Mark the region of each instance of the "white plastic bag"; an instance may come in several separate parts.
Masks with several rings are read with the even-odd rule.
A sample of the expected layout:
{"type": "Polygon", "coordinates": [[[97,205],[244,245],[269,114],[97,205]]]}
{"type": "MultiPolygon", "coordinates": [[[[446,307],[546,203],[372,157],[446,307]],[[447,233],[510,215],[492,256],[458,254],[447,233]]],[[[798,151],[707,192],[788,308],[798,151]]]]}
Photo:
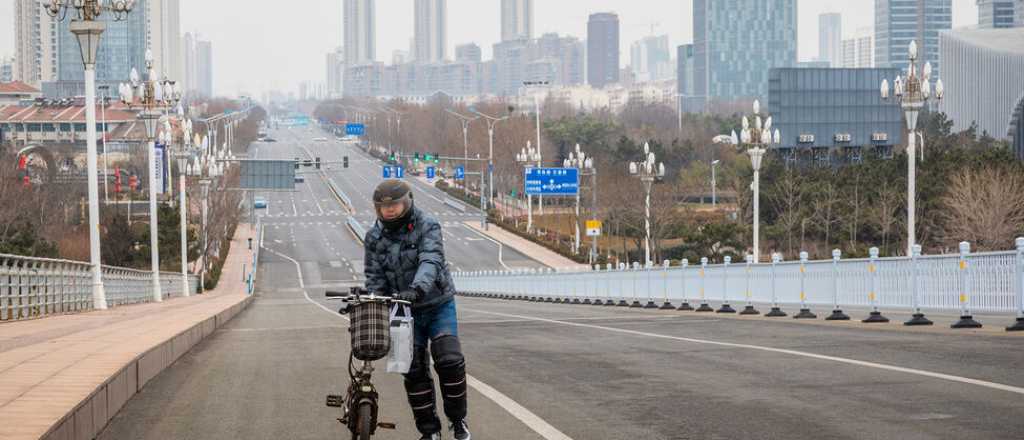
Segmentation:
{"type": "Polygon", "coordinates": [[[390,373],[398,373],[403,374],[408,373],[412,363],[414,338],[413,335],[413,320],[410,306],[396,304],[391,308],[390,317],[390,326],[391,348],[387,358],[386,371],[390,373]],[[399,316],[400,309],[403,316],[399,316]]]}

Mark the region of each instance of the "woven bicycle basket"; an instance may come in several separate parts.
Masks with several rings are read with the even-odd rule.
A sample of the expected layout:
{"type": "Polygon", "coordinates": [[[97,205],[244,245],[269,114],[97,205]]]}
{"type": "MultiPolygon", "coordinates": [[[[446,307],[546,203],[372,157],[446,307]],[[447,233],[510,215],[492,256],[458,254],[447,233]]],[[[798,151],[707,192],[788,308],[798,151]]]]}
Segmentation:
{"type": "Polygon", "coordinates": [[[349,314],[351,321],[350,328],[352,353],[355,358],[364,361],[376,361],[386,357],[390,349],[390,338],[389,307],[385,304],[373,302],[369,302],[352,306],[349,314]]]}

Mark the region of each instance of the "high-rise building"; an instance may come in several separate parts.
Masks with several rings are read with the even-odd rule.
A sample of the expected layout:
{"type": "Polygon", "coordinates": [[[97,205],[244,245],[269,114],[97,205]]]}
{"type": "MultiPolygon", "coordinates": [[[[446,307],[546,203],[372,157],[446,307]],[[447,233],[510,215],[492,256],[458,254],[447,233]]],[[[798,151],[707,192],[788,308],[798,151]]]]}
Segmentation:
{"type": "Polygon", "coordinates": [[[911,41],[917,41],[918,49],[918,59],[933,63],[934,75],[938,76],[940,64],[938,53],[939,31],[952,29],[952,0],[875,0],[875,63],[877,67],[893,67],[906,68],[908,61],[908,49],[911,41]]]}
{"type": "Polygon", "coordinates": [[[596,13],[590,15],[588,23],[587,52],[587,81],[592,87],[599,88],[619,82],[620,54],[620,48],[619,44],[620,36],[619,19],[616,13],[596,13]]]}
{"type": "Polygon", "coordinates": [[[0,59],[0,82],[12,82],[13,80],[14,68],[15,60],[12,58],[4,57],[0,59]]]}
{"type": "Polygon", "coordinates": [[[707,104],[713,101],[729,102],[763,97],[767,92],[769,70],[773,68],[795,66],[797,61],[797,0],[740,0],[736,2],[725,2],[709,0],[694,0],[694,4],[695,95],[707,104]]]}
{"type": "Polygon", "coordinates": [[[860,28],[853,37],[842,41],[842,50],[841,67],[850,68],[867,68],[874,67],[874,31],[870,28],[860,28]]]}
{"type": "Polygon", "coordinates": [[[695,88],[696,84],[695,71],[694,44],[678,45],[677,52],[677,89],[680,111],[689,113],[698,112],[703,110],[701,101],[695,97],[695,88]]]}
{"type": "Polygon", "coordinates": [[[344,0],[343,7],[344,39],[344,50],[347,65],[352,66],[373,63],[376,57],[376,41],[375,0],[344,0]]]}
{"type": "Polygon", "coordinates": [[[455,46],[456,62],[474,62],[478,63],[482,61],[482,51],[479,45],[471,43],[455,46]]]}
{"type": "Polygon", "coordinates": [[[1015,0],[1015,14],[1014,27],[1024,27],[1024,0],[1015,0]]]}
{"type": "Polygon", "coordinates": [[[631,65],[632,71],[638,82],[658,81],[663,79],[670,78],[672,74],[671,57],[669,49],[669,39],[667,34],[658,36],[649,36],[635,42],[631,46],[631,65]]]}
{"type": "Polygon", "coordinates": [[[15,65],[13,69],[13,78],[40,88],[42,81],[51,81],[55,79],[57,74],[57,60],[58,54],[56,32],[56,21],[49,16],[45,10],[42,2],[35,0],[14,0],[15,65]]]}
{"type": "Polygon", "coordinates": [[[146,3],[148,8],[147,39],[147,47],[151,49],[154,57],[154,69],[161,78],[165,77],[172,80],[181,80],[184,74],[183,67],[183,57],[181,49],[182,40],[180,26],[180,0],[150,0],[146,3]]]}
{"type": "Polygon", "coordinates": [[[1020,128],[1016,123],[1020,115],[1016,114],[1024,101],[1024,59],[1024,28],[1006,29],[959,29],[940,33],[939,51],[945,67],[942,79],[946,87],[945,95],[939,104],[939,110],[948,115],[956,130],[963,130],[973,126],[977,127],[978,133],[985,133],[997,139],[1012,138],[1017,155],[1024,159],[1024,133],[1016,130],[1020,128]]]}
{"type": "Polygon", "coordinates": [[[446,0],[414,0],[414,28],[415,50],[414,55],[416,63],[441,63],[446,59],[447,36],[447,13],[446,0]]]}
{"type": "Polygon", "coordinates": [[[818,61],[828,61],[832,67],[838,67],[842,61],[841,57],[842,45],[842,17],[840,13],[824,13],[819,16],[819,52],[818,61]]]}
{"type": "Polygon", "coordinates": [[[1015,16],[1015,10],[1014,0],[977,0],[978,12],[978,24],[979,28],[1007,28],[1014,27],[1015,16]]]}
{"type": "Polygon", "coordinates": [[[208,41],[201,40],[198,35],[186,32],[184,40],[184,53],[185,87],[186,93],[192,96],[213,97],[212,43],[208,41]]]}
{"type": "Polygon", "coordinates": [[[339,47],[327,54],[326,59],[327,70],[326,81],[326,93],[329,98],[338,98],[342,96],[344,88],[343,77],[344,79],[345,64],[344,49],[339,47]]]}
{"type": "Polygon", "coordinates": [[[533,39],[534,4],[533,0],[501,0],[501,40],[506,41],[518,39],[533,39]]]}

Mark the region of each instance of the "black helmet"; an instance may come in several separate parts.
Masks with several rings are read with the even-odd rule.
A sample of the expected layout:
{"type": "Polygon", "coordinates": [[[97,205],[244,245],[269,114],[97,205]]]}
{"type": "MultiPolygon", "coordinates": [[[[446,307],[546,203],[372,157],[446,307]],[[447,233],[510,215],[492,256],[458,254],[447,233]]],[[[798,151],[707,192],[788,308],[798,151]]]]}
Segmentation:
{"type": "Polygon", "coordinates": [[[413,205],[413,196],[411,186],[405,181],[394,179],[389,179],[379,184],[375,190],[373,195],[373,199],[377,216],[384,226],[390,229],[394,229],[406,223],[411,216],[413,205]],[[403,209],[402,214],[395,218],[388,220],[384,219],[381,210],[382,206],[395,203],[403,203],[403,209]]]}

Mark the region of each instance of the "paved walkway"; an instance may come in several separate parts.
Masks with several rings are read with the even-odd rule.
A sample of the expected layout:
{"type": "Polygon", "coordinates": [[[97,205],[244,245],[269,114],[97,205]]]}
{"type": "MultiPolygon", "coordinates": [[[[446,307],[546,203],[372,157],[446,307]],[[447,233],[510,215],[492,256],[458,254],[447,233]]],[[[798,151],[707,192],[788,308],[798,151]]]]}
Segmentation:
{"type": "Polygon", "coordinates": [[[49,317],[35,320],[0,324],[0,427],[0,439],[92,439],[134,394],[161,371],[244,308],[249,302],[242,279],[243,266],[251,263],[252,255],[245,244],[251,230],[246,226],[240,226],[233,243],[218,288],[202,295],[78,314],[49,317]]]}
{"type": "Polygon", "coordinates": [[[465,225],[509,247],[526,255],[549,267],[559,269],[575,268],[582,269],[587,269],[588,265],[578,263],[540,245],[532,242],[492,224],[486,231],[481,228],[478,222],[470,221],[466,221],[465,225]]]}

